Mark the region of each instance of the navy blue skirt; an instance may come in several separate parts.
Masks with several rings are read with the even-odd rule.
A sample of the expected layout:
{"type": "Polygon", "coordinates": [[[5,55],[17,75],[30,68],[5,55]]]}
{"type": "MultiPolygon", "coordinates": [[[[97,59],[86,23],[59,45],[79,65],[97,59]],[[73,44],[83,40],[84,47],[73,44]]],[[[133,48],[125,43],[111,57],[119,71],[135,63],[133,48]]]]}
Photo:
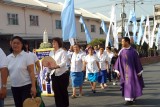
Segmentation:
{"type": "Polygon", "coordinates": [[[101,70],[98,76],[98,82],[101,83],[106,83],[107,81],[107,70],[101,70]]]}

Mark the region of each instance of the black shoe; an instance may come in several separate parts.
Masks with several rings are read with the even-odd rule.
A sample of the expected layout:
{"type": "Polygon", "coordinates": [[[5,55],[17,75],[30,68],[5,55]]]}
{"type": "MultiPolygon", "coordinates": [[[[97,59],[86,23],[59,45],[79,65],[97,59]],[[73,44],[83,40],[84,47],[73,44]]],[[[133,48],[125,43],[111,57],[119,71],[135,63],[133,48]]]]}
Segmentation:
{"type": "Polygon", "coordinates": [[[125,105],[133,105],[133,101],[128,101],[123,104],[125,105]]]}
{"type": "Polygon", "coordinates": [[[134,97],[133,102],[136,102],[136,98],[135,99],[134,97]]]}
{"type": "Polygon", "coordinates": [[[96,93],[96,90],[92,90],[93,93],[96,93]]]}

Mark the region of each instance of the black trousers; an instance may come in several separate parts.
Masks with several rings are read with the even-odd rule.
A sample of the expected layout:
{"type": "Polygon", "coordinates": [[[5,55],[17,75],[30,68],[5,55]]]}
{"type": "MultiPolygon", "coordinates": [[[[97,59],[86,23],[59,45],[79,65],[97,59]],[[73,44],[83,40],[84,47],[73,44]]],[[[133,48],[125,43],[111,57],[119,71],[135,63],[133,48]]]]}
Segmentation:
{"type": "Polygon", "coordinates": [[[30,98],[31,98],[31,84],[28,84],[30,85],[26,85],[21,87],[11,87],[12,92],[15,104],[15,107],[23,107],[23,103],[25,99],[30,98]]]}
{"type": "Polygon", "coordinates": [[[51,77],[52,81],[52,86],[54,93],[55,99],[56,107],[69,107],[69,100],[68,91],[69,79],[69,75],[67,71],[66,73],[65,73],[60,76],[55,76],[54,73],[51,77]]]}

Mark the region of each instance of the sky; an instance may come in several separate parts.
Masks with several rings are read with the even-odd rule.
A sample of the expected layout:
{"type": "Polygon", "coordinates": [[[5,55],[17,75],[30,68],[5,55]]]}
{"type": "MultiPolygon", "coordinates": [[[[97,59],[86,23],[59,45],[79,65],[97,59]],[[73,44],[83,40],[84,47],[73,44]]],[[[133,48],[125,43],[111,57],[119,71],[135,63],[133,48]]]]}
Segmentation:
{"type": "MultiPolygon", "coordinates": [[[[122,0],[74,0],[75,8],[83,8],[93,13],[97,13],[97,12],[102,14],[108,17],[110,17],[111,6],[117,4],[116,7],[116,12],[117,20],[120,20],[120,14],[122,10],[122,4],[121,6],[122,0]]],[[[155,4],[160,4],[160,0],[141,0],[135,0],[136,3],[135,9],[136,11],[136,15],[137,17],[141,17],[141,15],[145,15],[145,16],[149,15],[153,15],[153,8],[155,4]],[[141,5],[141,1],[144,3],[142,4],[141,5]]],[[[124,0],[125,2],[125,12],[127,15],[128,18],[129,12],[130,10],[134,8],[133,2],[134,0],[124,0]]],[[[64,3],[65,0],[46,0],[44,1],[56,2],[60,2],[64,3]]]]}

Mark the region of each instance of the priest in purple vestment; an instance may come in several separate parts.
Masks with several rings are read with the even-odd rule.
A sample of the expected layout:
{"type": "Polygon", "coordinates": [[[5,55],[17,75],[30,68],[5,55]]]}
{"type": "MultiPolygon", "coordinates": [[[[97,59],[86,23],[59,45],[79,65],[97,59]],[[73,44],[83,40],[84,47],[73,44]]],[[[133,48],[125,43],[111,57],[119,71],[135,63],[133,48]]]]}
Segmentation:
{"type": "Polygon", "coordinates": [[[119,53],[119,55],[114,67],[115,71],[120,76],[120,80],[122,95],[124,98],[126,102],[125,101],[125,105],[131,105],[133,104],[135,99],[138,97],[142,96],[142,92],[144,85],[142,74],[143,70],[143,68],[140,61],[137,51],[133,48],[131,47],[130,43],[130,39],[128,37],[124,37],[123,39],[122,37],[122,48],[119,53]]]}

